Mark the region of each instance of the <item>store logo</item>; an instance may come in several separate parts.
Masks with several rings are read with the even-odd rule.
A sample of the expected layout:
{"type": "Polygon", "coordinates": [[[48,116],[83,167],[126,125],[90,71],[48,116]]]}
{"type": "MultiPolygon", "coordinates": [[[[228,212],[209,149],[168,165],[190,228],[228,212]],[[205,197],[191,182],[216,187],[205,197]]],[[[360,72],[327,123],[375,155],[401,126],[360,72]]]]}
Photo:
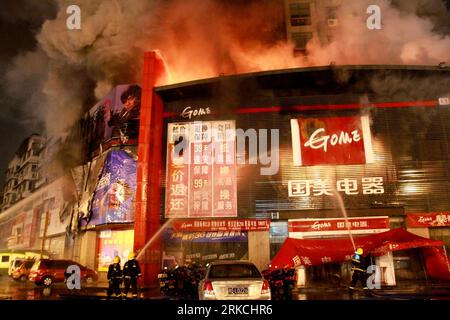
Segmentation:
{"type": "Polygon", "coordinates": [[[420,216],[420,219],[419,217],[418,222],[423,223],[432,222],[433,220],[433,218],[431,217],[426,217],[420,216]]]}
{"type": "Polygon", "coordinates": [[[324,222],[320,223],[319,221],[315,221],[311,227],[314,230],[320,230],[326,228],[331,228],[331,223],[327,222],[324,222]]]}
{"type": "Polygon", "coordinates": [[[199,108],[193,109],[193,108],[189,106],[184,109],[183,110],[180,115],[184,118],[187,119],[191,119],[198,116],[207,115],[211,114],[211,111],[209,107],[205,108],[199,108]]]}
{"type": "Polygon", "coordinates": [[[327,152],[328,148],[328,144],[333,147],[337,145],[347,144],[351,144],[353,142],[359,142],[361,139],[361,137],[358,130],[354,130],[350,133],[342,131],[338,134],[326,135],[326,132],[324,128],[321,128],[316,130],[304,144],[305,147],[309,147],[313,149],[318,149],[323,148],[323,152],[327,152]],[[318,135],[323,132],[325,135],[318,135]]]}

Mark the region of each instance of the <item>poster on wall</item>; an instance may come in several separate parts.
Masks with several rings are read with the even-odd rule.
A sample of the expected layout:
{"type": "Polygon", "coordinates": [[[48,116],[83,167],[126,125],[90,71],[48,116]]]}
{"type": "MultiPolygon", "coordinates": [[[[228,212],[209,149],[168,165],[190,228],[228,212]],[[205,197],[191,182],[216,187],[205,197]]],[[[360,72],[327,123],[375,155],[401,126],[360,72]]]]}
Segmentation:
{"type": "Polygon", "coordinates": [[[200,122],[170,123],[168,127],[166,184],[166,199],[165,214],[166,218],[207,217],[237,217],[237,200],[235,148],[235,121],[198,121],[200,122]]]}
{"type": "Polygon", "coordinates": [[[133,250],[134,238],[134,230],[123,230],[119,231],[105,230],[100,232],[98,248],[98,271],[108,271],[109,265],[113,263],[114,257],[119,256],[121,259],[122,267],[127,260],[129,253],[133,250]]]}
{"type": "Polygon", "coordinates": [[[369,119],[368,116],[350,116],[348,117],[328,117],[306,118],[291,119],[292,144],[294,165],[301,166],[330,165],[344,165],[374,163],[374,161],[369,119]]]}
{"type": "Polygon", "coordinates": [[[102,143],[112,138],[119,138],[121,143],[125,144],[131,139],[136,139],[138,135],[141,98],[141,89],[139,85],[132,84],[117,86],[94,106],[85,117],[85,122],[86,138],[90,151],[95,150],[102,143]]]}
{"type": "Polygon", "coordinates": [[[91,204],[91,216],[89,220],[89,224],[94,225],[113,223],[125,223],[134,221],[134,215],[136,184],[137,160],[124,150],[113,150],[108,153],[100,176],[95,189],[91,204]]]}

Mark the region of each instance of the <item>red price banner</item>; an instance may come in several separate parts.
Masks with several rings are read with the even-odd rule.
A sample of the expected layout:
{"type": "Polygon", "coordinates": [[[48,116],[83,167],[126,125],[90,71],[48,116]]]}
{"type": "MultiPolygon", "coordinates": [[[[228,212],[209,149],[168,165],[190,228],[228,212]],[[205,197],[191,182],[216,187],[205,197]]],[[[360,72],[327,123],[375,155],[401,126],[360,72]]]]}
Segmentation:
{"type": "Polygon", "coordinates": [[[166,205],[165,214],[166,218],[211,217],[237,217],[237,196],[234,121],[202,121],[204,122],[172,123],[168,126],[166,193],[166,205]],[[184,144],[184,148],[179,146],[184,144]]]}

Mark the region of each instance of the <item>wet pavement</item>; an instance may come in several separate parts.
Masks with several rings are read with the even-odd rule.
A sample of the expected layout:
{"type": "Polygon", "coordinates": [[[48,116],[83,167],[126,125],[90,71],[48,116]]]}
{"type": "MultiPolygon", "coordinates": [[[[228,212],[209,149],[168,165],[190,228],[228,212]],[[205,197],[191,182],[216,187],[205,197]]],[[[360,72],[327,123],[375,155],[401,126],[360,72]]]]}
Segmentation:
{"type": "MultiPolygon", "coordinates": [[[[345,286],[337,286],[317,285],[306,288],[302,288],[294,290],[293,295],[293,300],[418,300],[450,300],[450,283],[437,283],[421,282],[413,283],[410,282],[406,283],[401,283],[394,287],[386,287],[368,292],[361,290],[356,290],[351,294],[345,286]]],[[[81,290],[69,290],[64,283],[54,285],[50,288],[46,288],[41,286],[37,286],[33,283],[28,281],[24,282],[15,281],[7,276],[0,276],[0,300],[49,300],[90,299],[107,300],[106,294],[107,282],[101,282],[90,284],[82,284],[81,290]]],[[[181,300],[176,297],[165,297],[160,294],[159,289],[141,288],[139,296],[140,299],[148,299],[155,300],[160,299],[181,300]]]]}

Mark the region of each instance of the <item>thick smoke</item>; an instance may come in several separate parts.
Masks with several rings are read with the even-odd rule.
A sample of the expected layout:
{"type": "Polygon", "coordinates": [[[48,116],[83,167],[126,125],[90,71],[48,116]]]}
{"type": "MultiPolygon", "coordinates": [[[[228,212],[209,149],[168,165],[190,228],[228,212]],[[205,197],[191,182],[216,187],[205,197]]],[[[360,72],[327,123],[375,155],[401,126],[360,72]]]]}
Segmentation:
{"type": "Polygon", "coordinates": [[[5,77],[12,96],[25,95],[27,99],[23,106],[29,114],[44,122],[48,136],[64,136],[79,115],[117,84],[123,83],[140,82],[142,69],[143,51],[159,49],[165,59],[170,71],[169,82],[178,82],[229,74],[295,67],[335,64],[428,64],[435,65],[442,61],[449,61],[450,44],[448,14],[442,1],[433,1],[344,0],[338,12],[339,26],[333,31],[332,40],[328,45],[317,39],[313,39],[308,46],[308,57],[293,57],[294,45],[285,39],[284,1],[262,0],[254,1],[220,0],[160,0],[60,0],[55,2],[58,8],[57,17],[45,22],[37,35],[38,45],[35,51],[22,54],[16,58],[5,77]],[[382,30],[368,30],[366,26],[367,7],[372,4],[379,4],[382,14],[382,30]],[[66,25],[66,7],[75,3],[81,7],[81,30],[67,30],[66,25]]]}
{"type": "Polygon", "coordinates": [[[316,38],[309,46],[310,56],[309,62],[314,65],[326,64],[332,61],[338,64],[425,64],[436,65],[441,62],[449,62],[450,54],[450,37],[448,33],[449,20],[447,11],[441,12],[435,8],[446,9],[443,1],[431,1],[426,7],[421,0],[408,1],[365,0],[344,1],[338,13],[339,25],[329,45],[321,46],[316,38]],[[381,9],[382,30],[368,30],[366,23],[368,16],[366,9],[373,4],[378,5],[381,9]]]}

